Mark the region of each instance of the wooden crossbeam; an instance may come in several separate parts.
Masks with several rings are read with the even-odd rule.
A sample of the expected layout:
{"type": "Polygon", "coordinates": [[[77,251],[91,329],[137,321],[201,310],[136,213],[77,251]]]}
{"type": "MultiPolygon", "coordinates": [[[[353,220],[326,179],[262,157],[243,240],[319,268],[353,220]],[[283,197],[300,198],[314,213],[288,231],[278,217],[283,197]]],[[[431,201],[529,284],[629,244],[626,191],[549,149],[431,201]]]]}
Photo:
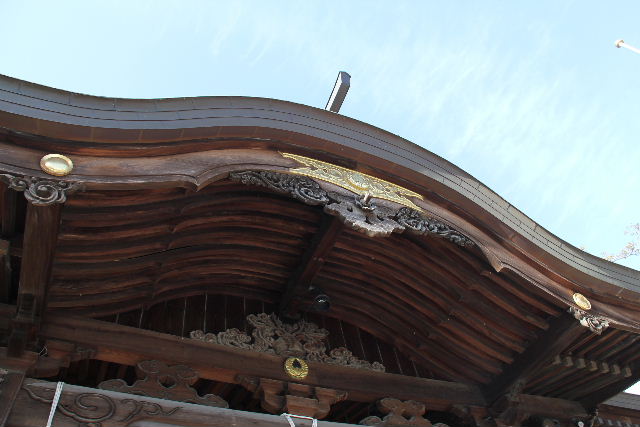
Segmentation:
{"type": "Polygon", "coordinates": [[[295,318],[299,307],[298,302],[302,292],[310,287],[314,279],[324,264],[329,253],[341,232],[344,228],[344,224],[335,216],[323,215],[323,219],[319,229],[313,237],[309,246],[303,255],[298,267],[289,279],[279,305],[279,312],[282,317],[295,318]]]}
{"type": "Polygon", "coordinates": [[[489,402],[493,402],[513,388],[517,384],[525,380],[538,370],[546,366],[552,358],[562,352],[567,346],[587,330],[578,323],[575,318],[567,313],[563,314],[552,322],[547,331],[539,336],[525,351],[515,358],[514,362],[510,365],[488,385],[484,389],[485,398],[489,402]]]}
{"type": "MultiPolygon", "coordinates": [[[[230,383],[237,383],[239,374],[285,381],[292,381],[283,369],[284,357],[207,343],[200,341],[90,319],[59,314],[48,314],[39,335],[48,340],[68,341],[82,347],[96,350],[93,359],[133,366],[143,360],[161,360],[169,364],[187,364],[203,378],[230,383]]],[[[415,400],[423,402],[432,410],[446,410],[453,404],[484,406],[484,400],[478,386],[351,368],[309,361],[309,373],[307,378],[296,382],[322,387],[349,391],[349,401],[373,402],[381,398],[392,396],[404,400],[415,400]]]]}
{"type": "MultiPolygon", "coordinates": [[[[103,427],[124,427],[129,425],[148,426],[180,426],[203,427],[252,426],[269,427],[281,427],[289,425],[286,419],[281,416],[255,412],[241,411],[124,393],[65,384],[60,399],[60,409],[55,413],[54,423],[55,427],[75,427],[79,425],[99,425],[103,427]],[[100,421],[91,423],[95,418],[100,421]]],[[[24,387],[20,392],[10,419],[10,425],[16,427],[46,426],[52,399],[57,383],[26,379],[24,387]]],[[[318,420],[317,427],[348,427],[353,425],[318,420]]],[[[295,425],[311,425],[310,421],[304,421],[294,418],[295,425]]]]}

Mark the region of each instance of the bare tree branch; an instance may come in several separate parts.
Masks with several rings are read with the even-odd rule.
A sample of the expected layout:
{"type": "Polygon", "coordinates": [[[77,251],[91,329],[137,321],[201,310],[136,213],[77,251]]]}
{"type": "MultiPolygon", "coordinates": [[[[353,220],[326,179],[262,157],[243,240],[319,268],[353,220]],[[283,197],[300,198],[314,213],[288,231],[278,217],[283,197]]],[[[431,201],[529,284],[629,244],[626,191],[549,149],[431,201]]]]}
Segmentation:
{"type": "Polygon", "coordinates": [[[631,239],[619,252],[612,254],[603,253],[603,258],[613,262],[628,258],[632,256],[640,255],[640,223],[636,223],[628,227],[628,228],[625,232],[626,235],[630,235],[631,239]]]}

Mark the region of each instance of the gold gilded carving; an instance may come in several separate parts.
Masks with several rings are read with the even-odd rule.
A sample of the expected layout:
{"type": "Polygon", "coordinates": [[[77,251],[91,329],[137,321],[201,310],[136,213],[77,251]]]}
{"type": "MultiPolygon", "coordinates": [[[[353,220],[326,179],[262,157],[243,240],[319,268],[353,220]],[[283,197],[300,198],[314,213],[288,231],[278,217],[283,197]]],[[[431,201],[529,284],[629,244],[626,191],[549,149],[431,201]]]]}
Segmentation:
{"type": "Polygon", "coordinates": [[[305,166],[292,169],[289,172],[293,174],[301,175],[329,182],[333,184],[346,189],[361,196],[366,200],[370,198],[377,198],[387,200],[393,202],[421,211],[422,209],[413,203],[408,197],[413,197],[421,200],[424,198],[419,194],[384,180],[359,172],[317,160],[298,155],[287,153],[280,153],[283,157],[295,160],[305,166]]]}
{"type": "Polygon", "coordinates": [[[295,357],[290,357],[286,359],[284,364],[285,372],[290,376],[297,379],[303,379],[307,377],[309,370],[307,363],[303,360],[299,358],[295,357]]]}

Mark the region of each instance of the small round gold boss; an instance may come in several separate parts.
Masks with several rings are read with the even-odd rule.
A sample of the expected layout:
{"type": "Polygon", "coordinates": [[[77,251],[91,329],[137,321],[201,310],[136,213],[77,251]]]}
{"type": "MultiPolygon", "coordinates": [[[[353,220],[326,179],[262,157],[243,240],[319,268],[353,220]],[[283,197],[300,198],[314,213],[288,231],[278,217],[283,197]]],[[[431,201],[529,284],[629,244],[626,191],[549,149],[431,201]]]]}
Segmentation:
{"type": "Polygon", "coordinates": [[[67,157],[63,155],[59,154],[48,154],[41,158],[40,162],[40,166],[43,171],[51,175],[58,176],[65,176],[69,174],[73,169],[73,162],[67,157]]]}
{"type": "Polygon", "coordinates": [[[589,300],[583,295],[579,293],[574,293],[573,295],[573,299],[577,306],[582,309],[585,310],[590,310],[591,308],[591,304],[589,300]]]}
{"type": "Polygon", "coordinates": [[[297,379],[303,379],[307,377],[309,370],[307,363],[303,360],[299,358],[295,357],[290,357],[285,360],[284,367],[286,373],[290,376],[297,379]]]}

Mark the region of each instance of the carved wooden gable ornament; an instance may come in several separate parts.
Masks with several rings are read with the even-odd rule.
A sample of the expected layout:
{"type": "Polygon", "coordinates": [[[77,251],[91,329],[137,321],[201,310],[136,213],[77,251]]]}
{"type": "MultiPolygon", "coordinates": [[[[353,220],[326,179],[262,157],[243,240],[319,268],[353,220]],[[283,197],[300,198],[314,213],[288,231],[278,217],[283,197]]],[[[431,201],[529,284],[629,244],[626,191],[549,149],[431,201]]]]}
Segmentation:
{"type": "Polygon", "coordinates": [[[250,335],[235,328],[214,334],[197,330],[190,333],[191,338],[201,340],[209,343],[229,346],[288,357],[297,357],[304,360],[384,372],[386,368],[378,362],[370,362],[359,359],[344,347],[333,348],[327,354],[327,347],[325,341],[329,333],[327,330],[320,328],[313,323],[302,320],[291,324],[283,322],[274,314],[259,313],[246,316],[248,323],[254,328],[250,335]]]}

